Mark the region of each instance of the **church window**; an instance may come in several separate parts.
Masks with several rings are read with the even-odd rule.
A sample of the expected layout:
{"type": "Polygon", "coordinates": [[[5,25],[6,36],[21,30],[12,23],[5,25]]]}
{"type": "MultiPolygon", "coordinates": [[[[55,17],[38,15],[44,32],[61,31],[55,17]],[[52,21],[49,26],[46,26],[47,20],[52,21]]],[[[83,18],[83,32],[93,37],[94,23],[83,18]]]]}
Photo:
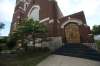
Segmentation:
{"type": "Polygon", "coordinates": [[[39,18],[39,13],[40,7],[38,5],[34,5],[30,10],[28,16],[29,19],[37,20],[38,22],[39,18]]]}

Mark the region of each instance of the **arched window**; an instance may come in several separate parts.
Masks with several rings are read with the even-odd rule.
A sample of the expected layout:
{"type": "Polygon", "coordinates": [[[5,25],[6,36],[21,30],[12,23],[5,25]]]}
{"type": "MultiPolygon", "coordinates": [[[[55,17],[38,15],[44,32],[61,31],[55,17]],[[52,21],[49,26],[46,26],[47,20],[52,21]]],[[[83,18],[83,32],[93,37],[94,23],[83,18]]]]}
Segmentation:
{"type": "Polygon", "coordinates": [[[28,14],[28,18],[30,19],[37,20],[38,22],[39,18],[39,14],[40,6],[36,5],[34,5],[30,10],[28,14]]]}

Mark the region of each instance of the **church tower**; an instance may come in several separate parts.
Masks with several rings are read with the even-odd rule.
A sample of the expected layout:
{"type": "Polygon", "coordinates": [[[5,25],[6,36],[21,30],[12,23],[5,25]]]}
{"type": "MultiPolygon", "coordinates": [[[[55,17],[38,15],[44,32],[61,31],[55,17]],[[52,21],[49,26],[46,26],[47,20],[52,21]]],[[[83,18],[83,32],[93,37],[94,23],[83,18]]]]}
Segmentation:
{"type": "Polygon", "coordinates": [[[50,25],[52,26],[46,26],[50,29],[49,31],[50,35],[50,36],[54,33],[52,32],[56,33],[58,33],[54,31],[56,31],[56,28],[58,26],[55,25],[57,21],[57,18],[59,18],[63,16],[62,13],[59,8],[56,1],[54,0],[16,0],[16,4],[15,11],[14,10],[13,18],[11,26],[11,31],[12,33],[15,29],[16,31],[16,23],[21,20],[25,18],[36,20],[40,21],[40,23],[45,23],[47,25],[46,22],[51,23],[50,25]],[[55,27],[55,30],[52,29],[54,29],[55,27]]]}

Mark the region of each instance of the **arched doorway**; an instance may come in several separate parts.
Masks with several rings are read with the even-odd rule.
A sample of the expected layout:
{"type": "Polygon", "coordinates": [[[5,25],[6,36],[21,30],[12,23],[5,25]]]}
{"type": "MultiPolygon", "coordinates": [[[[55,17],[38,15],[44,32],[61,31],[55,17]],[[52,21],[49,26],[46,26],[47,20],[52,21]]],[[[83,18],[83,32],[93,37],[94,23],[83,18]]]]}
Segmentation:
{"type": "Polygon", "coordinates": [[[71,23],[73,22],[69,23],[65,26],[65,33],[66,41],[69,43],[80,43],[80,37],[79,26],[75,23],[71,23]]]}

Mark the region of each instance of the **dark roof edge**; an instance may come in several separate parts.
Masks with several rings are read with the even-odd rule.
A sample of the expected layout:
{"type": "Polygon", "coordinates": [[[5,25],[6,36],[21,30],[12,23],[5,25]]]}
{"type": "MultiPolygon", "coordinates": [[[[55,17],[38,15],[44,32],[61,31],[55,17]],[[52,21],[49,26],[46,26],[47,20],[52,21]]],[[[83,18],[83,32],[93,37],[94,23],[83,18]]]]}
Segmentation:
{"type": "Polygon", "coordinates": [[[85,16],[84,11],[79,11],[79,12],[68,15],[61,18],[59,19],[64,19],[69,17],[73,18],[77,18],[83,21],[85,25],[86,23],[87,25],[85,16]]]}

